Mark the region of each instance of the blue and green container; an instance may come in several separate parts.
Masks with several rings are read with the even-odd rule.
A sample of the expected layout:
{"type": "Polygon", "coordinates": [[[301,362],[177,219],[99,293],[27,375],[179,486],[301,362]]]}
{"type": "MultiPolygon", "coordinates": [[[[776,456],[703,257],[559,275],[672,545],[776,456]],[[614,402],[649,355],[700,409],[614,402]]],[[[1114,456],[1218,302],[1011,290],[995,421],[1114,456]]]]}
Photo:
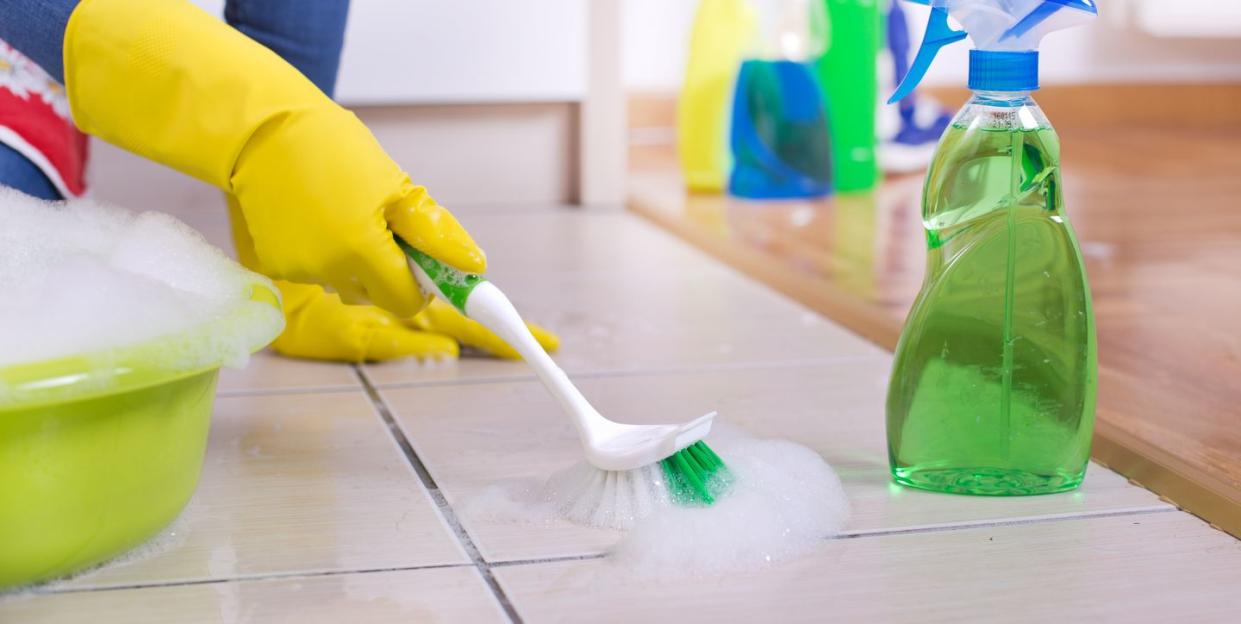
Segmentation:
{"type": "Polygon", "coordinates": [[[733,162],[728,189],[733,196],[756,199],[780,199],[824,196],[832,192],[832,152],[829,136],[827,108],[814,64],[826,48],[828,20],[821,0],[753,0],[755,30],[753,43],[739,70],[734,94],[730,140],[733,162]]]}

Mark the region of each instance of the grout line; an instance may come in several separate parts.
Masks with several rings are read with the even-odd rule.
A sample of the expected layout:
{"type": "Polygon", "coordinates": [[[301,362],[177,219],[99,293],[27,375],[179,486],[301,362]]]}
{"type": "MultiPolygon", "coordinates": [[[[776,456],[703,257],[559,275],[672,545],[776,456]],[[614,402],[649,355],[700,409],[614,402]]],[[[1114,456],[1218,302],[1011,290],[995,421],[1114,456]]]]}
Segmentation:
{"type": "Polygon", "coordinates": [[[326,394],[359,392],[364,389],[360,386],[333,385],[333,386],[296,387],[288,388],[254,389],[222,390],[218,391],[216,396],[221,398],[259,396],[271,396],[313,394],[326,394]]]}
{"type": "MultiPolygon", "coordinates": [[[[522,620],[492,574],[492,569],[530,565],[599,560],[607,558],[607,553],[598,553],[486,562],[479,554],[472,540],[458,521],[437,486],[431,495],[470,556],[472,563],[432,564],[428,565],[336,570],[315,572],[264,573],[223,578],[76,587],[50,587],[29,589],[30,595],[48,595],[220,584],[277,579],[310,578],[346,575],[470,567],[476,568],[508,617],[519,624],[522,620]]],[[[1109,511],[1048,515],[1006,520],[993,520],[858,531],[846,531],[834,536],[824,537],[825,541],[956,531],[993,527],[1005,527],[1102,518],[1150,515],[1183,511],[1173,506],[1161,506],[1109,511]]],[[[0,598],[5,597],[9,592],[2,592],[0,598]]]]}
{"type": "MultiPolygon", "coordinates": [[[[1076,520],[1132,516],[1140,516],[1181,511],[1173,506],[1159,506],[1120,510],[1060,514],[1001,520],[990,520],[933,525],[926,525],[896,528],[855,531],[844,531],[837,535],[823,538],[828,541],[912,534],[944,532],[992,527],[1002,527],[1049,523],[1076,520]]],[[[554,557],[509,560],[493,562],[489,565],[494,568],[567,562],[600,560],[607,557],[606,552],[592,554],[558,556],[554,557]]]]}
{"type": "Polygon", "coordinates": [[[455,512],[424,463],[414,449],[409,439],[396,421],[386,403],[359,365],[352,365],[353,370],[365,390],[375,409],[405,456],[408,462],[434,501],[444,520],[453,532],[461,546],[510,621],[516,624],[522,624],[523,620],[491,571],[489,565],[481,555],[474,541],[460,521],[455,512]]]}
{"type": "Polygon", "coordinates": [[[939,524],[935,525],[919,525],[898,528],[851,531],[845,531],[826,539],[850,539],[898,535],[943,532],[992,527],[1003,527],[1102,518],[1146,515],[1181,511],[1174,506],[1152,506],[1133,509],[1057,514],[998,520],[988,520],[939,524]]]}
{"type": "MultiPolygon", "coordinates": [[[[844,531],[837,535],[825,537],[825,540],[839,540],[911,534],[943,532],[993,527],[1002,527],[1049,523],[1073,520],[1146,515],[1179,511],[1173,506],[1158,506],[1119,510],[1035,516],[1024,518],[967,522],[855,531],[844,531]]],[[[606,552],[581,555],[571,555],[540,558],[506,560],[489,563],[493,568],[566,562],[599,560],[607,557],[606,552]]]]}
{"type": "Polygon", "coordinates": [[[607,557],[607,553],[595,553],[593,554],[557,556],[553,557],[526,559],[519,559],[500,561],[489,563],[492,568],[498,568],[525,565],[531,565],[578,561],[587,561],[603,559],[607,557]]]}
{"type": "Polygon", "coordinates": [[[285,579],[325,577],[347,575],[469,567],[473,564],[461,563],[451,563],[393,567],[292,572],[264,573],[217,578],[145,582],[127,584],[99,585],[79,587],[70,586],[61,588],[56,587],[34,588],[29,592],[33,595],[50,595],[158,588],[223,584],[241,582],[285,579]]]}
{"type": "MultiPolygon", "coordinates": [[[[521,620],[506,597],[491,573],[491,569],[568,562],[601,560],[607,557],[606,553],[509,560],[490,563],[483,561],[469,536],[453,516],[449,523],[468,546],[466,547],[471,556],[472,563],[434,564],[429,565],[312,572],[295,572],[246,575],[226,578],[78,587],[35,589],[30,593],[37,595],[46,595],[217,584],[274,579],[301,578],[467,567],[477,567],[490,588],[496,594],[506,614],[516,622],[521,620]]],[[[834,536],[826,537],[826,541],[967,530],[992,527],[1005,527],[1102,518],[1150,515],[1182,511],[1170,505],[1122,510],[1050,515],[1004,520],[996,520],[857,531],[846,531],[834,536]]],[[[433,496],[446,515],[452,512],[437,487],[433,496]]]]}
{"type": "Polygon", "coordinates": [[[673,374],[699,374],[703,373],[773,369],[787,369],[863,362],[888,359],[883,355],[852,354],[817,358],[808,358],[796,360],[781,360],[765,362],[750,362],[722,363],[713,365],[607,369],[574,373],[576,377],[587,378],[628,377],[673,374]]]}
{"type": "MultiPolygon", "coordinates": [[[[360,368],[355,365],[353,369],[373,405],[421,482],[427,489],[438,495],[440,491],[438,485],[412,446],[408,438],[398,424],[384,400],[360,368]]],[[[447,507],[446,500],[443,507],[447,507]]]]}
{"type": "MultiPolygon", "coordinates": [[[[832,365],[868,362],[887,359],[885,354],[857,354],[818,358],[761,362],[723,363],[710,365],[603,369],[583,371],[565,370],[573,379],[595,379],[671,375],[687,375],[720,372],[732,372],[758,370],[774,370],[804,368],[832,365]]],[[[375,383],[374,387],[380,389],[397,389],[440,386],[484,385],[528,381],[536,381],[537,377],[532,373],[524,372],[507,376],[492,375],[469,378],[457,378],[453,379],[375,383]]]]}

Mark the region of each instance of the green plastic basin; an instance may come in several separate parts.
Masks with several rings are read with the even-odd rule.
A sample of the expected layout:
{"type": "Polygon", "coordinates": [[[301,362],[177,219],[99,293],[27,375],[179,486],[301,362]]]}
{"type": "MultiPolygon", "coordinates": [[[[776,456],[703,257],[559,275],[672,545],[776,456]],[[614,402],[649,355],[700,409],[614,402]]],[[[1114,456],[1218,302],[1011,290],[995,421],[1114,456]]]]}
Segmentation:
{"type": "Polygon", "coordinates": [[[148,540],[175,519],[192,495],[201,473],[219,367],[225,362],[220,336],[241,341],[245,353],[259,350],[282,330],[279,298],[270,282],[253,275],[248,300],[229,313],[184,333],[118,349],[49,361],[0,368],[0,588],[23,585],[60,577],[106,561],[148,540]]]}

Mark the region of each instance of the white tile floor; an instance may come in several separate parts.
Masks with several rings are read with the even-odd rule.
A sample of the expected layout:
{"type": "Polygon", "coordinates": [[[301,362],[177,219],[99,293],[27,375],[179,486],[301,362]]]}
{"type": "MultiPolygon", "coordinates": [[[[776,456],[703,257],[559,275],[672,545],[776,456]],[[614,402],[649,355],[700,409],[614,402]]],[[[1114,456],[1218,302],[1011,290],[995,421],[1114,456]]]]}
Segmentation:
{"type": "MultiPolygon", "coordinates": [[[[431,367],[408,362],[364,367],[293,361],[262,353],[243,371],[223,374],[203,478],[194,500],[178,522],[144,552],[75,578],[0,598],[0,622],[105,622],[636,621],[1084,621],[1169,619],[1236,622],[1241,607],[1241,544],[1096,465],[1079,492],[1005,500],[938,495],[898,488],[887,477],[882,405],[889,355],[624,213],[528,207],[516,213],[484,208],[458,211],[491,256],[493,277],[533,317],[561,331],[565,350],[558,356],[604,413],[632,421],[687,417],[718,408],[724,420],[759,435],[789,438],[819,451],[840,473],[855,513],[845,533],[804,558],[747,574],[656,583],[623,576],[601,554],[617,534],[565,525],[521,526],[474,517],[461,503],[485,485],[543,477],[577,457],[575,436],[522,364],[474,359],[431,367]]],[[[216,241],[227,234],[218,206],[199,206],[194,218],[216,241]]]]}

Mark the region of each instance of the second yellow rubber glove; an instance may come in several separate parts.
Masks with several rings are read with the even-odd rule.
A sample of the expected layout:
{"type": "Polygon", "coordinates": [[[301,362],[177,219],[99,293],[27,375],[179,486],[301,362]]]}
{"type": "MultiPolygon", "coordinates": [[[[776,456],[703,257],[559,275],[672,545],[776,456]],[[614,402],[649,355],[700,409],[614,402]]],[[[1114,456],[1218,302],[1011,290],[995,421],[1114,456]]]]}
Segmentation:
{"type": "Polygon", "coordinates": [[[300,73],[274,53],[187,2],[163,0],[83,0],[73,12],[64,38],[65,82],[74,119],[82,130],[219,187],[239,200],[260,269],[271,277],[328,286],[349,303],[370,301],[401,317],[413,316],[426,304],[392,235],[393,231],[428,255],[464,271],[483,273],[486,257],[458,222],[400,170],[356,116],[331,101],[300,73]]]}
{"type": "MultiPolygon", "coordinates": [[[[324,292],[320,287],[278,281],[285,305],[286,329],[271,346],[276,352],[292,357],[354,362],[391,360],[412,357],[423,359],[452,359],[459,355],[460,346],[472,347],[490,355],[507,359],[519,359],[519,355],[500,338],[476,322],[463,316],[449,304],[435,298],[419,315],[410,320],[403,320],[380,308],[362,305],[346,305],[334,294],[324,292]]],[[[531,332],[549,353],[558,348],[558,337],[542,328],[530,323],[531,332]]]]}

